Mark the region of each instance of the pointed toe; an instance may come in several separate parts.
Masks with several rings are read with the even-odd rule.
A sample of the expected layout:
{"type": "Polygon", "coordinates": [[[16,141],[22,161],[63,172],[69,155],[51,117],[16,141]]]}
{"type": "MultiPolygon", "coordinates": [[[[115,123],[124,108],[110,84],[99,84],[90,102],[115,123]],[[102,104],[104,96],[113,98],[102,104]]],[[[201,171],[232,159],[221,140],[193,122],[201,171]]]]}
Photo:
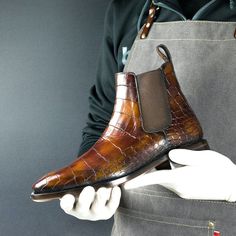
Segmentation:
{"type": "Polygon", "coordinates": [[[37,182],[32,185],[32,190],[33,188],[34,192],[40,192],[43,187],[45,187],[47,184],[47,179],[45,178],[43,179],[41,179],[37,181],[37,182]]]}
{"type": "Polygon", "coordinates": [[[49,173],[41,178],[36,182],[32,185],[32,190],[33,188],[34,193],[41,194],[39,193],[51,192],[54,188],[55,185],[59,182],[60,178],[57,173],[49,173]]]}

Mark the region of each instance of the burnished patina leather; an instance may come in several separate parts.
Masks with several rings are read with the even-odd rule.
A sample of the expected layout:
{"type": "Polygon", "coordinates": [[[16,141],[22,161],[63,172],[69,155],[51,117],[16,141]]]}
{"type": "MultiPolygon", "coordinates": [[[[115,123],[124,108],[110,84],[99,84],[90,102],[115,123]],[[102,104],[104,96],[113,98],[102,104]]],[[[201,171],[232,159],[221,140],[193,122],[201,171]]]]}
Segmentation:
{"type": "MultiPolygon", "coordinates": [[[[138,75],[132,72],[121,72],[115,74],[116,86],[116,96],[114,108],[111,118],[108,125],[101,136],[97,141],[90,149],[69,165],[57,171],[50,172],[34,184],[32,196],[33,200],[40,200],[41,196],[46,199],[53,193],[60,195],[60,193],[71,192],[81,189],[87,185],[99,186],[116,185],[126,181],[148,170],[156,165],[163,163],[166,159],[165,155],[170,149],[181,147],[186,147],[192,144],[196,146],[198,143],[202,143],[202,137],[203,133],[199,122],[183,94],[181,90],[174,71],[173,65],[170,58],[166,57],[165,63],[155,71],[145,73],[138,75]],[[154,75],[156,80],[163,80],[165,83],[153,83],[155,85],[156,93],[165,94],[168,101],[168,106],[166,107],[165,97],[162,101],[165,108],[164,115],[170,113],[169,119],[162,129],[154,125],[153,129],[158,128],[158,131],[146,132],[142,125],[144,118],[140,111],[140,97],[138,93],[137,85],[142,79],[149,80],[151,84],[154,78],[147,78],[154,75]]],[[[152,109],[154,113],[159,110],[160,101],[151,101],[152,109]]],[[[153,118],[153,124],[161,125],[155,121],[155,116],[150,116],[148,121],[151,125],[153,118]]],[[[148,85],[146,90],[150,90],[150,85],[148,85]]],[[[145,87],[147,83],[142,83],[145,87]]],[[[145,90],[144,86],[141,90],[145,90]]],[[[155,99],[155,95],[151,98],[155,99]]],[[[156,119],[160,118],[157,115],[156,119]]]]}

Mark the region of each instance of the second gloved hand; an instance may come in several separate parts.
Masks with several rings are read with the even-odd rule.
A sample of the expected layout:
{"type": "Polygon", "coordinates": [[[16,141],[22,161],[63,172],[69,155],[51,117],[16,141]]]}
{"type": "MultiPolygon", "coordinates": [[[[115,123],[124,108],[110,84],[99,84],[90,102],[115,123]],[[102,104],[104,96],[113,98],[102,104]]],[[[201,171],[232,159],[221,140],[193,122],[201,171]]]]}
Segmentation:
{"type": "Polygon", "coordinates": [[[62,197],[60,201],[60,205],[63,210],[68,214],[73,216],[79,219],[95,221],[100,220],[106,220],[112,217],[119,205],[121,195],[121,191],[119,187],[110,188],[106,188],[102,187],[95,191],[93,187],[89,186],[87,188],[86,186],[77,198],[70,194],[67,194],[62,197]]]}
{"type": "Polygon", "coordinates": [[[159,184],[174,192],[183,198],[188,199],[211,200],[224,200],[232,202],[236,201],[236,187],[235,183],[236,175],[236,165],[227,157],[217,152],[210,150],[195,151],[184,149],[174,149],[169,152],[169,157],[172,162],[182,165],[182,167],[175,168],[172,165],[172,170],[165,170],[155,171],[138,177],[124,184],[125,189],[130,189],[148,185],[159,184]]]}

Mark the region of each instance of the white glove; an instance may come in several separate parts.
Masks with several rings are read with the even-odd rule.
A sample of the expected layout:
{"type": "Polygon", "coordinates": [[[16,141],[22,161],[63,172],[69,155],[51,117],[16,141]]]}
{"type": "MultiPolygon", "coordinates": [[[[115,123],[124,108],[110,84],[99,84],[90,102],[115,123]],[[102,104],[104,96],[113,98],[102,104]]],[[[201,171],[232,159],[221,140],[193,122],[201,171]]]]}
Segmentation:
{"type": "Polygon", "coordinates": [[[121,190],[119,187],[109,188],[102,187],[95,191],[93,187],[89,186],[83,189],[78,198],[75,198],[72,194],[67,194],[62,197],[60,201],[60,205],[63,210],[68,214],[73,216],[79,219],[95,221],[100,220],[105,220],[111,218],[115,212],[119,205],[121,194],[121,190]]]}
{"type": "Polygon", "coordinates": [[[169,170],[162,170],[149,173],[138,177],[124,184],[124,189],[130,189],[148,185],[159,184],[174,192],[181,197],[187,199],[216,200],[236,201],[236,165],[227,157],[217,152],[210,150],[195,151],[184,149],[174,149],[169,152],[169,156],[171,161],[185,166],[176,168],[169,170]]]}

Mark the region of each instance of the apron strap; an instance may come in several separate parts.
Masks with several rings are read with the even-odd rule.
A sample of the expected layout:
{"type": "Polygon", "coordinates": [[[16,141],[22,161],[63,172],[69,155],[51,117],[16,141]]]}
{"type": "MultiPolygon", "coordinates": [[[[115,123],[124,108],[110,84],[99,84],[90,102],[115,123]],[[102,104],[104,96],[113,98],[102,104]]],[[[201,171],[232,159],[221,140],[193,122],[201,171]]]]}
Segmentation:
{"type": "Polygon", "coordinates": [[[147,38],[148,35],[151,27],[155,19],[157,11],[159,10],[159,6],[158,8],[157,6],[153,4],[153,0],[150,5],[149,12],[149,14],[147,18],[146,23],[145,23],[141,33],[140,35],[140,39],[144,39],[147,38]]]}
{"type": "Polygon", "coordinates": [[[164,44],[161,44],[157,46],[156,49],[157,52],[162,59],[166,62],[172,62],[171,55],[168,49],[164,44]],[[164,52],[164,53],[161,51],[162,49],[164,52]]]}

